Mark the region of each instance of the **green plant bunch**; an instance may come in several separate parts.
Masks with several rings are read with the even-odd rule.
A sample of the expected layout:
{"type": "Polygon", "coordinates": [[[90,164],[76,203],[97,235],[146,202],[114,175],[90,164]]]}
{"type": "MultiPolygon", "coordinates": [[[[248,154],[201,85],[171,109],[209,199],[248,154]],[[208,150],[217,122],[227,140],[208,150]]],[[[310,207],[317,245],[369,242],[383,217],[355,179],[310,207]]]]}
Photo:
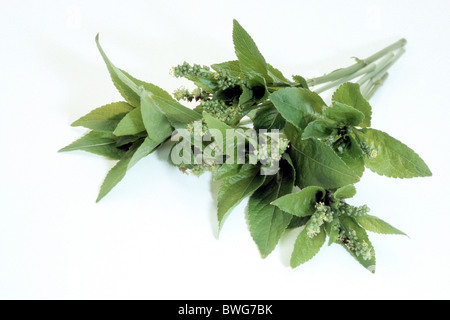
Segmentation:
{"type": "MultiPolygon", "coordinates": [[[[237,205],[249,196],[247,218],[250,232],[263,258],[267,257],[276,247],[285,231],[301,227],[291,258],[291,266],[295,268],[313,258],[326,243],[342,245],[362,266],[375,273],[375,251],[366,231],[382,234],[406,235],[401,231],[371,214],[368,206],[353,206],[347,201],[356,195],[355,184],[360,181],[366,168],[380,175],[393,178],[431,177],[431,172],[423,160],[411,149],[386,133],[372,128],[372,109],[368,100],[385,81],[388,69],[404,52],[405,40],[401,40],[366,59],[357,59],[354,65],[311,80],[295,75],[291,81],[267,62],[250,36],[238,22],[234,21],[233,37],[237,60],[207,66],[185,63],[172,69],[174,76],[186,78],[195,84],[195,90],[179,89],[172,95],[152,84],[141,81],[115,66],[108,58],[100,45],[98,35],[96,41],[114,84],[124,100],[99,107],[72,124],[92,130],[88,134],[60,151],[82,150],[119,161],[108,174],[101,188],[97,201],[105,197],[137,162],[153,153],[162,146],[171,144],[173,149],[183,144],[194,150],[204,151],[208,146],[198,138],[210,134],[211,141],[218,141],[212,131],[224,132],[228,130],[278,130],[281,136],[276,145],[280,151],[276,157],[266,156],[259,150],[248,151],[243,157],[245,161],[256,155],[257,161],[253,163],[222,163],[192,159],[176,165],[180,170],[198,175],[210,170],[215,181],[221,181],[218,199],[218,220],[221,228],[226,218],[237,205]],[[318,94],[335,88],[329,105],[318,94]],[[276,162],[279,168],[270,174],[261,174],[262,170],[276,162]],[[173,142],[174,132],[188,131],[187,137],[173,142]],[[195,109],[184,106],[182,101],[196,103],[195,109]]],[[[217,142],[215,148],[225,151],[225,146],[217,142]]]]}

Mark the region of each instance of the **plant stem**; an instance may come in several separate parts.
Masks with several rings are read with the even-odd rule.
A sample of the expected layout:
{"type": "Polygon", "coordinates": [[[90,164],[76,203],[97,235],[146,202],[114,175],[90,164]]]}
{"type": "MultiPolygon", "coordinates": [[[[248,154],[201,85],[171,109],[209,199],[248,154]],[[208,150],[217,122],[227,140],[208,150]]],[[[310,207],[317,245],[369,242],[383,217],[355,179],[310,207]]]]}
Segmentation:
{"type": "Polygon", "coordinates": [[[377,67],[376,70],[368,74],[359,80],[358,83],[362,86],[366,83],[364,91],[363,89],[363,94],[366,98],[370,96],[371,97],[384,82],[388,76],[387,71],[405,52],[405,51],[402,47],[395,55],[391,57],[387,57],[380,62],[377,67]]]}
{"type": "Polygon", "coordinates": [[[360,76],[365,74],[370,73],[376,70],[376,65],[374,64],[370,64],[352,74],[348,76],[342,78],[338,80],[325,85],[314,91],[317,93],[321,93],[333,88],[340,86],[342,84],[360,76]]]}
{"type": "Polygon", "coordinates": [[[382,74],[381,78],[376,81],[371,89],[363,94],[366,99],[369,100],[371,99],[378,89],[382,86],[389,75],[389,73],[385,72],[386,73],[382,74]]]}
{"type": "MultiPolygon", "coordinates": [[[[330,82],[338,83],[343,79],[347,79],[351,80],[362,74],[373,71],[369,66],[387,55],[391,54],[397,50],[401,49],[405,46],[407,42],[405,39],[402,39],[389,46],[367,58],[362,60],[357,59],[357,63],[354,64],[346,68],[336,70],[326,75],[320,77],[314,78],[308,80],[308,85],[311,87],[330,82]]],[[[322,87],[320,92],[333,88],[330,83],[325,90],[322,87]]]]}

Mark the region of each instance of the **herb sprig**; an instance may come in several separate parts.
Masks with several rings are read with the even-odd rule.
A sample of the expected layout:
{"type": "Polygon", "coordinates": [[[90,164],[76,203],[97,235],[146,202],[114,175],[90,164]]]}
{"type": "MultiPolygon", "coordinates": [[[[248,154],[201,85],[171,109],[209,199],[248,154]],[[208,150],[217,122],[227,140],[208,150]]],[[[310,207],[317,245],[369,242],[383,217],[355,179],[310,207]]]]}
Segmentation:
{"type": "Polygon", "coordinates": [[[119,161],[108,174],[101,188],[97,201],[105,197],[125,176],[127,171],[139,161],[164,145],[172,144],[170,162],[184,172],[200,175],[207,171],[212,172],[214,179],[221,182],[218,198],[218,220],[221,227],[232,209],[249,196],[248,223],[251,234],[261,254],[265,258],[274,250],[285,231],[303,227],[296,241],[290,264],[295,268],[313,258],[326,242],[343,246],[356,260],[371,272],[375,272],[375,251],[366,231],[384,234],[406,235],[401,231],[371,214],[367,206],[353,206],[347,201],[356,195],[355,184],[360,181],[366,168],[380,175],[395,178],[431,177],[431,172],[423,160],[411,149],[386,133],[372,128],[372,108],[368,101],[388,77],[387,70],[403,55],[406,41],[403,39],[365,59],[357,59],[353,65],[316,78],[308,79],[295,75],[291,81],[267,62],[250,36],[238,22],[234,21],[233,37],[237,60],[206,66],[185,63],[173,69],[173,76],[186,78],[195,84],[195,90],[179,89],[172,95],[152,84],[141,81],[115,66],[106,55],[96,37],[97,45],[110,73],[113,82],[125,101],[104,105],[71,124],[92,130],[88,134],[60,151],[82,150],[119,161]],[[336,88],[329,106],[318,94],[336,88]],[[197,107],[191,110],[179,101],[196,102],[197,107]]]}

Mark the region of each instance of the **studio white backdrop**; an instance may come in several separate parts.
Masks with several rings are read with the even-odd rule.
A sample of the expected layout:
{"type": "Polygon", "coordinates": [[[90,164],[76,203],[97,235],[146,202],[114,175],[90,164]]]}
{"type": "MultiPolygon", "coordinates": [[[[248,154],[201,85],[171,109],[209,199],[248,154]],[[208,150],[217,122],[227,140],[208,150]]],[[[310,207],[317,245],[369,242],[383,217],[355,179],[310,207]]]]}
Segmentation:
{"type": "Polygon", "coordinates": [[[448,39],[450,2],[445,0],[417,1],[389,0],[355,1],[233,1],[48,1],[0,0],[0,102],[2,118],[0,128],[1,146],[0,169],[0,298],[7,299],[356,299],[389,299],[450,298],[449,203],[449,100],[450,48],[448,39]],[[433,178],[409,180],[390,180],[367,172],[358,187],[358,195],[351,203],[370,205],[373,213],[408,233],[411,238],[371,235],[377,254],[378,273],[372,275],[355,262],[341,247],[325,247],[314,260],[295,270],[288,268],[289,254],[297,233],[292,232],[282,239],[280,246],[268,259],[262,260],[249,234],[245,218],[246,202],[239,206],[230,217],[217,240],[213,192],[209,174],[199,178],[183,175],[166,162],[167,153],[160,152],[140,162],[103,202],[94,204],[102,179],[114,163],[86,153],[57,154],[57,150],[81,136],[85,130],[69,127],[70,123],[94,108],[121,99],[112,84],[94,42],[95,35],[100,32],[104,48],[115,63],[137,77],[171,91],[187,83],[169,76],[171,66],[187,61],[205,65],[235,59],[231,32],[233,18],[237,19],[251,34],[268,61],[288,75],[297,74],[312,77],[352,63],[351,56],[365,57],[402,37],[408,38],[407,52],[393,68],[387,82],[371,101],[374,111],[373,126],[389,133],[417,151],[433,171],[433,178]]]}

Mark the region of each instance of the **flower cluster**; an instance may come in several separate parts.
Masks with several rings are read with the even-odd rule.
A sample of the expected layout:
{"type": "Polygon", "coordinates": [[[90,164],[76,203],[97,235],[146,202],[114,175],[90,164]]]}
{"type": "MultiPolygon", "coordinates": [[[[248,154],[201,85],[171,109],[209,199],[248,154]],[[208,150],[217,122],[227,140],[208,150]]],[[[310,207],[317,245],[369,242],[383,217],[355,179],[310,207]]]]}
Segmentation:
{"type": "Polygon", "coordinates": [[[355,230],[351,230],[348,232],[342,231],[339,236],[339,240],[351,251],[355,253],[357,257],[361,257],[367,261],[372,259],[375,255],[374,251],[369,245],[366,241],[360,241],[355,230]]]}
{"type": "Polygon", "coordinates": [[[290,141],[286,138],[280,135],[276,140],[269,135],[267,135],[260,144],[258,149],[255,149],[251,151],[253,155],[257,157],[258,161],[265,166],[271,167],[273,163],[280,161],[283,155],[289,147],[290,141]]]}
{"type": "Polygon", "coordinates": [[[207,112],[216,118],[228,124],[233,124],[241,118],[242,114],[242,108],[239,106],[227,105],[225,101],[221,100],[209,100],[207,101],[203,101],[201,104],[203,111],[207,112]]]}
{"type": "Polygon", "coordinates": [[[378,156],[378,152],[376,149],[372,149],[369,144],[365,141],[363,141],[360,145],[361,148],[363,152],[369,159],[373,159],[377,157],[378,156]]]}
{"type": "Polygon", "coordinates": [[[206,133],[208,130],[208,128],[206,124],[202,121],[196,121],[187,125],[186,130],[191,134],[200,135],[200,137],[203,137],[206,133]]]}
{"type": "Polygon", "coordinates": [[[178,78],[184,77],[190,80],[198,79],[202,78],[213,84],[212,89],[225,90],[246,84],[241,79],[233,77],[227,71],[223,70],[216,72],[212,71],[208,66],[201,66],[196,64],[192,65],[186,62],[182,63],[184,64],[174,67],[172,71],[174,76],[178,78]]]}
{"type": "Polygon", "coordinates": [[[330,207],[326,206],[325,205],[325,204],[321,202],[316,204],[316,212],[313,214],[307,227],[307,233],[308,237],[312,239],[313,238],[317,236],[321,231],[321,227],[327,222],[329,223],[333,221],[334,217],[333,216],[333,212],[330,207]]]}
{"type": "Polygon", "coordinates": [[[181,65],[179,65],[173,68],[173,75],[178,78],[184,77],[188,79],[197,78],[208,78],[211,74],[210,68],[206,66],[202,66],[195,64],[192,67],[189,63],[185,62],[181,65]]]}
{"type": "Polygon", "coordinates": [[[361,217],[366,216],[370,212],[370,208],[366,205],[365,205],[358,207],[352,206],[346,203],[343,202],[339,204],[339,210],[342,215],[345,215],[351,217],[361,217]]]}
{"type": "Polygon", "coordinates": [[[214,78],[216,79],[218,87],[221,90],[226,90],[230,88],[235,88],[233,87],[244,85],[244,83],[241,79],[235,78],[230,76],[228,72],[222,70],[217,73],[214,74],[214,78]]]}
{"type": "Polygon", "coordinates": [[[180,88],[173,93],[174,96],[178,101],[183,100],[190,102],[194,101],[205,100],[209,98],[210,96],[207,92],[202,90],[199,88],[194,89],[191,93],[187,88],[180,88]]]}

